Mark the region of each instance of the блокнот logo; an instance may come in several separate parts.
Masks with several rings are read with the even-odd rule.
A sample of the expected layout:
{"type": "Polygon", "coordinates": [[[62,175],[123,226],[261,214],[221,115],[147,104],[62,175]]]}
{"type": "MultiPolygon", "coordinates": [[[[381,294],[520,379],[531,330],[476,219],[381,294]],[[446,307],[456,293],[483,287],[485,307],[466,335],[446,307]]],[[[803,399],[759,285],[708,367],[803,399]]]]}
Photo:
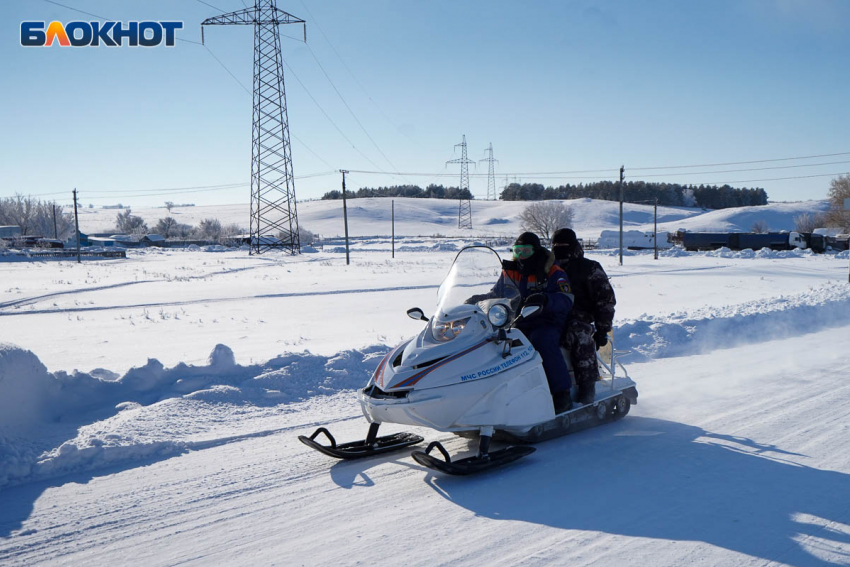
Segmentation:
{"type": "Polygon", "coordinates": [[[54,21],[47,24],[43,21],[23,21],[21,25],[21,45],[27,47],[50,47],[56,42],[61,46],[70,46],[74,47],[95,46],[122,47],[124,38],[128,40],[127,45],[131,47],[155,47],[163,43],[170,48],[175,45],[175,31],[183,28],[183,22],[171,21],[131,21],[126,23],[126,27],[120,22],[111,21],[101,22],[72,21],[64,25],[60,22],[54,21]]]}

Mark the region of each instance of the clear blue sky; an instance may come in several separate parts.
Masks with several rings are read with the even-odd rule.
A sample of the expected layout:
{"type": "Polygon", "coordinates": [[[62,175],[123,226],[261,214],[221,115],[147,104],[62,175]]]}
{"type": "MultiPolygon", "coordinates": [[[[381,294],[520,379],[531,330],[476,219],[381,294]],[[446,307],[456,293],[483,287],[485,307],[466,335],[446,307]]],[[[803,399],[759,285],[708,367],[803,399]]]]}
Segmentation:
{"type": "MultiPolygon", "coordinates": [[[[491,142],[497,159],[497,185],[504,185],[506,172],[520,181],[553,185],[590,180],[567,176],[543,178],[530,173],[610,168],[611,180],[624,163],[627,178],[688,183],[718,182],[850,172],[850,155],[726,167],[641,171],[636,168],[759,160],[850,152],[850,33],[850,2],[806,0],[680,1],[413,1],[279,0],[278,7],[306,20],[308,47],[301,43],[301,26],[284,26],[284,55],[295,176],[299,177],[340,169],[456,174],[458,169],[443,162],[460,156],[452,150],[465,133],[471,159],[480,160],[491,142]],[[712,173],[719,170],[825,163],[846,162],[819,166],[744,172],[712,173]],[[317,58],[368,134],[358,125],[321,70],[317,58]],[[314,98],[351,143],[325,117],[314,98]],[[647,177],[687,171],[687,176],[647,177]]],[[[65,203],[71,188],[78,187],[84,204],[160,205],[167,200],[205,204],[249,202],[248,187],[186,193],[151,190],[249,182],[252,97],[218,64],[212,53],[250,90],[252,78],[253,31],[247,26],[211,27],[205,31],[207,48],[185,41],[172,48],[22,48],[19,43],[21,20],[69,21],[95,19],[41,0],[12,0],[1,3],[0,195],[64,193],[53,197],[65,203]]],[[[221,12],[196,0],[56,0],[60,3],[114,20],[183,20],[178,38],[200,41],[200,21],[221,12]]],[[[738,182],[735,186],[764,186],[772,200],[824,199],[830,176],[794,180],[738,182]]],[[[435,182],[457,185],[458,178],[351,174],[349,187],[435,182]]],[[[337,174],[297,179],[298,199],[316,198],[340,185],[337,174]]],[[[209,0],[222,11],[241,9],[243,0],[209,0]]],[[[472,178],[472,193],[484,198],[487,177],[472,178]]],[[[486,174],[483,162],[472,173],[486,174]]]]}

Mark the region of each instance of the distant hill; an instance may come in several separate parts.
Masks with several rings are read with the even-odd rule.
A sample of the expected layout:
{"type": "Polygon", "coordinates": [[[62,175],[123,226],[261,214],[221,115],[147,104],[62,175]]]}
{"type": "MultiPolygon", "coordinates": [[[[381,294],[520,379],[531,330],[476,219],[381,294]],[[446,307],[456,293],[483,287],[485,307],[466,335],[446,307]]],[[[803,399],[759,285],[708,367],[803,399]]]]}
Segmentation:
{"type": "MultiPolygon", "coordinates": [[[[458,202],[449,200],[404,198],[395,198],[396,236],[466,235],[485,236],[517,235],[521,230],[519,216],[529,202],[517,201],[472,201],[473,231],[457,229],[458,202]]],[[[821,200],[706,211],[696,208],[674,207],[658,207],[659,230],[672,231],[683,229],[694,231],[748,231],[757,220],[764,220],[772,230],[793,230],[793,218],[801,213],[825,211],[828,207],[827,201],[821,200]]],[[[170,214],[164,207],[133,209],[133,214],[140,215],[151,227],[164,216],[172,216],[182,223],[194,225],[206,218],[216,218],[223,224],[235,223],[247,229],[249,222],[249,204],[175,207],[170,214]]],[[[388,236],[391,232],[391,198],[363,198],[348,201],[349,232],[353,236],[388,236]]],[[[581,238],[597,238],[602,230],[618,229],[618,202],[588,199],[564,200],[574,211],[574,228],[581,238]]],[[[342,202],[337,200],[302,202],[298,204],[299,220],[302,226],[317,234],[333,236],[343,235],[342,202]]],[[[113,229],[117,210],[80,209],[80,227],[83,232],[108,232],[113,229]]],[[[624,208],[624,229],[651,231],[653,222],[653,206],[626,204],[624,208]]]]}

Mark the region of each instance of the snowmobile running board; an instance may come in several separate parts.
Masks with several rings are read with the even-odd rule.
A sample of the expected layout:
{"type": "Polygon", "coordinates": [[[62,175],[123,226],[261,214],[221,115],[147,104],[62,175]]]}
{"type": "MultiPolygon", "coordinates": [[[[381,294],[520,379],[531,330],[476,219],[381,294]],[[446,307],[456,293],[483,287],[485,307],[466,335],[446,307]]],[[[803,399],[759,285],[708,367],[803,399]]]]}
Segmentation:
{"type": "Polygon", "coordinates": [[[537,449],[529,446],[511,446],[497,451],[453,461],[444,447],[439,442],[434,441],[427,447],[426,451],[414,451],[411,455],[416,462],[428,468],[452,475],[469,475],[502,466],[533,453],[537,449]],[[434,458],[430,453],[435,448],[442,454],[443,459],[434,458]]]}
{"type": "Polygon", "coordinates": [[[535,443],[552,439],[593,427],[599,425],[616,421],[626,416],[633,404],[637,404],[637,390],[633,387],[629,387],[620,392],[602,398],[591,404],[574,406],[571,410],[557,415],[554,419],[536,426],[526,431],[497,429],[493,438],[498,441],[509,443],[535,443]]]}
{"type": "Polygon", "coordinates": [[[298,437],[302,443],[328,456],[340,459],[357,459],[392,452],[424,441],[423,437],[409,433],[398,433],[377,438],[378,423],[371,423],[367,439],[343,444],[337,444],[335,439],[326,428],[320,427],[309,437],[303,435],[298,437]],[[331,441],[329,446],[318,443],[315,439],[319,434],[323,434],[331,441]]]}

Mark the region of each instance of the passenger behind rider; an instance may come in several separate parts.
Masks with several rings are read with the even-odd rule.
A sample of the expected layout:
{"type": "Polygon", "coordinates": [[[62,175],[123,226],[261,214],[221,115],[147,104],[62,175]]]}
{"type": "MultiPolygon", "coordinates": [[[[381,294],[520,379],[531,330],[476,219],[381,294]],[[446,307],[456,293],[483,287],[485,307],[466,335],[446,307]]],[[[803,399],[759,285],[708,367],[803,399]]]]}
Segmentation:
{"type": "Polygon", "coordinates": [[[608,343],[607,335],[612,329],[616,300],[608,277],[600,264],[584,257],[583,249],[573,230],[565,228],[555,231],[552,238],[552,248],[559,265],[567,273],[574,295],[574,304],[564,328],[562,343],[571,356],[578,389],[576,400],[583,404],[593,403],[595,396],[595,383],[599,377],[596,351],[608,343]]]}
{"type": "MultiPolygon", "coordinates": [[[[540,311],[528,319],[521,319],[515,326],[526,335],[535,349],[540,355],[553,399],[553,404],[556,415],[572,408],[570,393],[571,381],[568,368],[560,349],[560,338],[573,302],[569,281],[565,272],[557,265],[555,256],[549,251],[542,247],[538,235],[526,231],[518,237],[512,247],[513,260],[502,262],[503,273],[493,290],[500,288],[506,278],[511,279],[520,293],[524,306],[540,305],[540,311]]],[[[469,298],[466,303],[474,303],[486,298],[489,294],[469,298]]]]}

